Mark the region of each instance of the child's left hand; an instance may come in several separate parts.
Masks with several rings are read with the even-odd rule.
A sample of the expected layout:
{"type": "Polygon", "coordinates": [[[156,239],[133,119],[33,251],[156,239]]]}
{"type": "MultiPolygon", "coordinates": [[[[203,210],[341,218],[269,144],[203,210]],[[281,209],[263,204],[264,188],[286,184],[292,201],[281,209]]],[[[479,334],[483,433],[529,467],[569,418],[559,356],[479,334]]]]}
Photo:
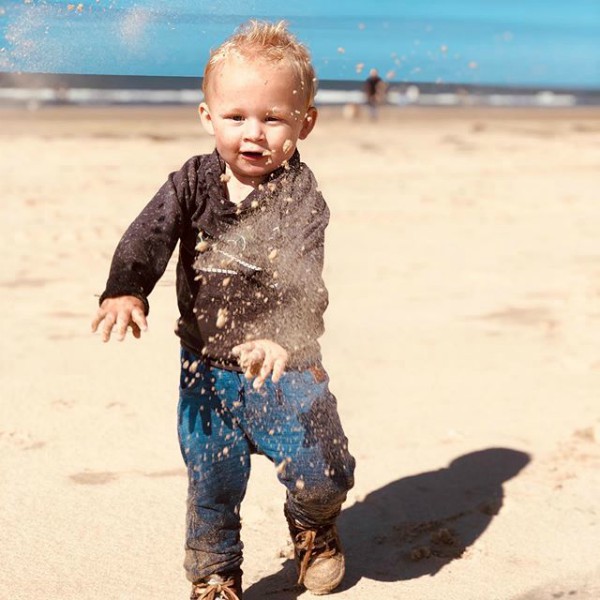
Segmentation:
{"type": "Polygon", "coordinates": [[[253,388],[257,390],[263,385],[270,373],[272,373],[272,381],[276,383],[280,378],[284,372],[288,359],[288,352],[278,344],[270,340],[262,339],[241,344],[232,348],[232,354],[237,357],[240,365],[244,372],[244,376],[249,380],[254,379],[253,388]]]}

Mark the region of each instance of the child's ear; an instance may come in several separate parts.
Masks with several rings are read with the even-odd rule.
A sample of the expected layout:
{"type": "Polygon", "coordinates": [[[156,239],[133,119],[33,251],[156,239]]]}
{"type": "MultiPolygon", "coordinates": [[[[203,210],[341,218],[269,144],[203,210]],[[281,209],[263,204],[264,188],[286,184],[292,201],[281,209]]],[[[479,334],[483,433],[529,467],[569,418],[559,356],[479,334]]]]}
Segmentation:
{"type": "Polygon", "coordinates": [[[204,129],[210,135],[214,135],[214,128],[208,105],[204,101],[199,105],[198,110],[199,116],[204,129]]]}
{"type": "Polygon", "coordinates": [[[303,140],[308,136],[314,127],[318,116],[318,112],[316,107],[312,106],[308,108],[299,136],[299,139],[303,140]]]}

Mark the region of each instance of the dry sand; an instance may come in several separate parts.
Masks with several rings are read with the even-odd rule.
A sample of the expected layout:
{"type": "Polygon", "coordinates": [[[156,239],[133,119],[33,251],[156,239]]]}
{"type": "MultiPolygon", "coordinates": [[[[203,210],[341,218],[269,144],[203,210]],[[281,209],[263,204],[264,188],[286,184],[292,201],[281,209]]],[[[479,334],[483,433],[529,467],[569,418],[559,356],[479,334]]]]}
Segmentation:
{"type": "MultiPolygon", "coordinates": [[[[340,110],[324,110],[314,133],[301,146],[302,157],[314,170],[333,212],[328,234],[325,276],[332,296],[323,343],[325,361],[358,465],[356,483],[339,522],[349,558],[347,578],[339,599],[497,600],[598,599],[600,591],[600,111],[388,110],[378,123],[343,120],[340,110]]],[[[106,277],[111,253],[123,230],[167,176],[193,154],[211,151],[213,141],[202,133],[193,109],[83,109],[66,107],[32,112],[5,109],[0,112],[2,355],[0,366],[0,599],[5,600],[183,599],[189,592],[182,568],[186,479],[176,440],[177,339],[172,332],[175,319],[174,275],[171,267],[151,297],[150,330],[143,340],[104,345],[89,333],[89,322],[106,277]]],[[[243,508],[247,600],[296,599],[281,507],[284,494],[271,465],[259,456],[243,508]]]]}

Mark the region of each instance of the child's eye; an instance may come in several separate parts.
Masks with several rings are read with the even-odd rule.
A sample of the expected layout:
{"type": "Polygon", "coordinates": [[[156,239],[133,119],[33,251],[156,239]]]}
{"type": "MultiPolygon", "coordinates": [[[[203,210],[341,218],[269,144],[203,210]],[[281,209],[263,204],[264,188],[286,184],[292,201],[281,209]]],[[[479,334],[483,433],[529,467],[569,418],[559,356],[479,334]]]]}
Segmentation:
{"type": "Polygon", "coordinates": [[[277,117],[272,115],[270,115],[266,117],[266,121],[269,122],[276,122],[280,121],[280,118],[277,117]]]}
{"type": "Polygon", "coordinates": [[[231,115],[227,118],[236,122],[240,122],[243,121],[243,117],[240,115],[231,115]]]}

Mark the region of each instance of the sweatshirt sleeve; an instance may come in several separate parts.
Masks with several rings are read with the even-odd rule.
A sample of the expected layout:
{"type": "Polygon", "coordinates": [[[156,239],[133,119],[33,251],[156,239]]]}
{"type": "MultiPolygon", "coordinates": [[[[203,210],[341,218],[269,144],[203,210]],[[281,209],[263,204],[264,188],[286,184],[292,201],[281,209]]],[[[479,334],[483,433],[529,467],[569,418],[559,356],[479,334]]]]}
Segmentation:
{"type": "Polygon", "coordinates": [[[196,187],[198,160],[194,157],[186,162],[180,170],[170,174],[167,180],[125,232],[114,253],[105,290],[100,297],[100,303],[107,298],[129,295],[137,297],[144,303],[146,314],[149,310],[148,297],[165,270],[181,234],[184,211],[194,193],[196,187]]]}
{"type": "Polygon", "coordinates": [[[323,316],[328,304],[328,293],[322,277],[324,253],[325,230],[329,221],[329,210],[321,194],[318,192],[308,211],[297,216],[296,224],[300,226],[298,233],[291,242],[287,257],[278,264],[276,258],[275,265],[277,277],[281,282],[280,304],[285,311],[285,318],[276,318],[272,324],[276,325],[274,336],[275,340],[295,354],[303,355],[303,349],[311,346],[324,333],[324,323],[323,316]]]}
{"type": "MultiPolygon", "coordinates": [[[[328,304],[328,294],[322,276],[324,257],[325,230],[329,221],[329,210],[312,177],[308,171],[303,181],[294,180],[294,193],[286,203],[277,229],[278,234],[271,237],[266,246],[262,244],[263,259],[255,262],[262,268],[257,276],[264,288],[259,300],[264,302],[262,309],[255,312],[252,323],[246,324],[253,338],[266,338],[275,341],[289,352],[291,363],[304,364],[314,358],[318,345],[317,341],[324,331],[323,316],[328,304]]],[[[264,240],[270,237],[259,233],[257,237],[264,240]]]]}

